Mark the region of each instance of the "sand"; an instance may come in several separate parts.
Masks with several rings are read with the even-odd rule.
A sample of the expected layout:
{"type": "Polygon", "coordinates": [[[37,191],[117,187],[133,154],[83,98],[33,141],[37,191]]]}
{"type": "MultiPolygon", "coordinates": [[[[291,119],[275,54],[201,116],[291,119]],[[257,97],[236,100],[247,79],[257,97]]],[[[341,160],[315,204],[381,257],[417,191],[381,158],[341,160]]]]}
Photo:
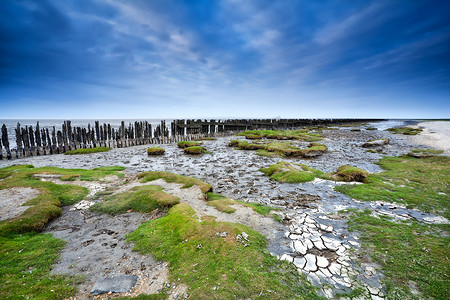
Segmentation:
{"type": "Polygon", "coordinates": [[[422,122],[416,125],[416,126],[424,130],[418,135],[414,136],[410,136],[411,142],[416,144],[428,146],[436,149],[443,150],[445,155],[450,155],[450,121],[434,121],[432,122],[422,122]]]}

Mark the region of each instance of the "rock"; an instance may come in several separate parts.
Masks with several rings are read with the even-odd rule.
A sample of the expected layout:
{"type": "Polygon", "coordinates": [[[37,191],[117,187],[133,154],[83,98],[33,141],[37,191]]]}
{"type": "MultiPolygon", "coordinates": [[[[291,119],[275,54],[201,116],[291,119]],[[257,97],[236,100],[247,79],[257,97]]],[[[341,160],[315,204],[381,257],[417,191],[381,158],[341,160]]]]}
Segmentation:
{"type": "Polygon", "coordinates": [[[342,266],[339,264],[335,263],[331,263],[329,267],[328,268],[331,273],[336,275],[340,275],[340,273],[342,266]]]}
{"type": "Polygon", "coordinates": [[[306,263],[306,259],[303,257],[295,257],[293,261],[297,268],[303,269],[304,268],[306,263]]]}
{"type": "Polygon", "coordinates": [[[280,260],[284,260],[292,263],[293,261],[294,263],[294,258],[291,256],[287,254],[283,254],[280,259],[280,260]]]}
{"type": "Polygon", "coordinates": [[[319,239],[319,240],[313,242],[316,248],[320,250],[326,249],[326,248],[323,243],[322,240],[319,239]]]}
{"type": "Polygon", "coordinates": [[[377,294],[381,291],[379,289],[375,287],[367,286],[367,288],[370,293],[370,294],[377,295],[379,295],[377,294]]]}
{"type": "Polygon", "coordinates": [[[323,275],[328,278],[331,277],[332,277],[332,273],[326,268],[320,268],[319,271],[322,272],[323,275]]]}
{"type": "Polygon", "coordinates": [[[294,243],[294,248],[299,254],[304,255],[305,255],[308,249],[307,246],[304,245],[301,241],[297,240],[294,243]]]}
{"type": "Polygon", "coordinates": [[[387,139],[374,139],[376,140],[371,140],[363,144],[362,147],[367,148],[376,147],[380,147],[389,144],[389,140],[387,139]]]}
{"type": "Polygon", "coordinates": [[[328,260],[327,259],[327,258],[319,256],[317,256],[317,266],[322,268],[326,268],[329,264],[328,260]]]}
{"type": "Polygon", "coordinates": [[[318,270],[316,263],[316,256],[312,254],[307,254],[304,256],[306,260],[306,264],[304,268],[305,271],[310,271],[314,272],[318,270]]]}
{"type": "Polygon", "coordinates": [[[139,276],[133,275],[117,275],[119,276],[107,277],[101,278],[96,281],[90,293],[92,295],[97,295],[110,292],[115,293],[122,293],[129,292],[130,290],[135,284],[139,276]]]}

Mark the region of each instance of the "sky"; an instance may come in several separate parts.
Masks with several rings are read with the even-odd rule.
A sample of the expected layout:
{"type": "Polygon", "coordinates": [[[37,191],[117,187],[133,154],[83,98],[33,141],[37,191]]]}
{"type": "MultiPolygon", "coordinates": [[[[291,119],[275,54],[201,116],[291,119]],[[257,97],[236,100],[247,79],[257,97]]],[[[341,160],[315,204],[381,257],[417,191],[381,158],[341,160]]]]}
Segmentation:
{"type": "Polygon", "coordinates": [[[207,0],[203,1],[187,0],[53,0],[1,0],[0,5],[0,118],[66,119],[75,118],[280,118],[450,118],[450,0],[272,0],[207,0]]]}

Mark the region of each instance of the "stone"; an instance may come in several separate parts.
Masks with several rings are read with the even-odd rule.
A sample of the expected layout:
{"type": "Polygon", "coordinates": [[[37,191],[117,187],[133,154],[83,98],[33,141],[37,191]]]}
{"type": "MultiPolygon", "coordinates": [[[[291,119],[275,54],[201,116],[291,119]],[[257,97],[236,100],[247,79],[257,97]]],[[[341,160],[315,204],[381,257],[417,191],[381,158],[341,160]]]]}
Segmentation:
{"type": "Polygon", "coordinates": [[[308,277],[308,279],[312,284],[316,286],[320,286],[321,284],[321,282],[319,276],[318,276],[314,273],[309,273],[307,277],[308,277]]]}
{"type": "Polygon", "coordinates": [[[90,295],[97,295],[110,292],[115,293],[122,293],[129,292],[136,282],[137,282],[138,276],[134,275],[117,275],[119,276],[106,277],[98,279],[95,283],[91,290],[90,295]]]}
{"type": "Polygon", "coordinates": [[[319,272],[319,271],[323,273],[324,276],[328,278],[332,277],[333,274],[326,268],[320,268],[318,272],[319,272]]]}
{"type": "Polygon", "coordinates": [[[305,255],[308,249],[301,241],[297,240],[294,243],[294,247],[297,252],[302,255],[305,255]]]}
{"type": "Polygon", "coordinates": [[[339,256],[343,256],[346,252],[346,248],[341,245],[342,246],[339,246],[336,252],[339,256]]]}
{"type": "Polygon", "coordinates": [[[328,268],[331,273],[336,275],[340,275],[340,273],[342,266],[339,264],[335,263],[331,263],[329,267],[328,268]]]}
{"type": "Polygon", "coordinates": [[[295,257],[293,260],[293,261],[297,268],[304,269],[306,263],[306,259],[303,257],[295,257]]]}
{"type": "Polygon", "coordinates": [[[323,290],[322,288],[324,295],[325,293],[326,297],[330,299],[333,298],[333,292],[331,288],[329,287],[325,287],[327,286],[323,287],[323,290]]]}
{"type": "Polygon", "coordinates": [[[316,248],[320,250],[322,250],[326,248],[323,243],[322,240],[317,240],[319,241],[315,241],[313,242],[316,248]]]}
{"type": "Polygon", "coordinates": [[[317,266],[322,268],[326,268],[329,264],[328,259],[324,257],[320,256],[317,256],[317,266]]]}
{"type": "Polygon", "coordinates": [[[294,260],[295,259],[291,256],[287,254],[283,254],[280,259],[280,260],[284,260],[292,263],[294,260]]]}
{"type": "Polygon", "coordinates": [[[356,247],[359,246],[359,243],[354,241],[349,240],[348,243],[351,244],[351,245],[356,247]]]}
{"type": "Polygon", "coordinates": [[[305,222],[308,223],[315,223],[315,222],[311,217],[310,218],[308,214],[305,219],[305,222]]]}
{"type": "Polygon", "coordinates": [[[371,294],[378,295],[380,291],[379,289],[375,287],[367,286],[367,288],[370,293],[371,294]]]}
{"type": "Polygon", "coordinates": [[[314,272],[318,270],[316,263],[316,256],[312,254],[307,254],[304,256],[306,260],[306,264],[304,268],[306,271],[310,271],[314,272]]]}
{"type": "Polygon", "coordinates": [[[313,242],[311,240],[307,239],[306,241],[305,239],[305,243],[308,249],[312,249],[314,246],[313,242]]]}
{"type": "Polygon", "coordinates": [[[293,240],[296,240],[301,238],[301,235],[297,234],[293,234],[295,233],[291,234],[290,234],[289,238],[293,240]]]}

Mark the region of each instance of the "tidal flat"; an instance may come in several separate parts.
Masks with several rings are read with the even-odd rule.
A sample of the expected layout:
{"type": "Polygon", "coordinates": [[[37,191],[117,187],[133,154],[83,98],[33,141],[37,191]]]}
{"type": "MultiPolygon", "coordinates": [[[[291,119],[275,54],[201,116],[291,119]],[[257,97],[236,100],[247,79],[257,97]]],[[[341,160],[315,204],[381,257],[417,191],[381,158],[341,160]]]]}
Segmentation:
{"type": "MultiPolygon", "coordinates": [[[[148,145],[115,149],[105,152],[71,156],[57,155],[0,161],[0,168],[18,164],[69,169],[92,169],[101,167],[122,166],[124,170],[111,168],[110,173],[87,180],[82,177],[84,171],[52,172],[48,169],[33,178],[59,185],[70,184],[87,188],[86,197],[80,202],[63,206],[59,217],[54,218],[40,230],[67,243],[58,245],[59,259],[56,255],[46,264],[49,274],[42,274],[43,279],[55,278],[71,288],[58,288],[54,299],[75,296],[79,299],[89,298],[92,287],[99,278],[114,275],[136,275],[137,283],[130,292],[111,295],[155,294],[163,298],[200,297],[226,299],[230,297],[245,298],[304,299],[319,298],[360,297],[369,299],[390,298],[427,298],[444,299],[449,292],[448,275],[449,265],[445,258],[449,256],[448,188],[450,164],[446,153],[434,155],[432,159],[407,156],[399,161],[413,160],[417,165],[398,182],[383,175],[384,169],[379,160],[406,155],[416,149],[427,149],[420,140],[421,134],[410,136],[385,131],[389,124],[382,122],[334,128],[314,129],[309,133],[321,135],[320,141],[328,150],[315,158],[293,157],[272,157],[257,155],[257,151],[236,149],[228,146],[230,141],[243,138],[237,135],[200,142],[209,152],[198,155],[187,154],[175,144],[156,145],[165,149],[163,156],[148,156],[148,145]],[[345,164],[376,174],[385,185],[381,189],[390,191],[393,198],[364,196],[356,191],[371,182],[343,182],[318,178],[304,183],[281,183],[266,176],[259,170],[283,161],[305,165],[325,173],[332,173],[345,164]],[[124,193],[131,193],[142,185],[157,185],[158,190],[178,198],[183,207],[173,201],[144,214],[133,206],[123,208],[120,214],[106,215],[89,209],[95,203],[111,201],[124,193]],[[179,185],[187,180],[171,181],[163,176],[142,183],[141,172],[167,172],[198,179],[211,186],[214,193],[222,195],[232,209],[227,213],[208,204],[206,191],[197,183],[184,187],[179,185]],[[408,192],[396,197],[397,190],[388,186],[409,189],[409,194],[422,193],[413,206],[408,200],[408,192]],[[361,146],[369,140],[390,140],[387,144],[368,149],[361,146]],[[250,205],[257,205],[275,208],[266,216],[259,214],[250,205]],[[246,265],[245,256],[262,263],[258,265],[246,265]],[[200,227],[184,228],[182,223],[194,224],[200,227]],[[406,260],[401,257],[406,250],[410,255],[406,260]],[[441,168],[435,168],[430,163],[433,159],[441,168]],[[414,172],[427,173],[418,179],[414,172]],[[169,239],[167,229],[176,234],[169,239]],[[163,242],[167,248],[155,247],[163,242]],[[389,232],[387,228],[396,228],[395,232],[389,232]]],[[[14,173],[3,172],[0,183],[0,191],[12,191],[7,181],[14,173]]],[[[19,236],[3,235],[9,244],[20,248],[19,236]]],[[[25,296],[53,295],[43,287],[41,291],[29,291],[25,296]]],[[[290,144],[302,149],[307,148],[310,142],[295,140],[290,144]]],[[[7,276],[8,265],[4,265],[0,276],[7,276]]],[[[3,260],[8,260],[9,251],[2,249],[3,260]]],[[[24,283],[12,280],[7,287],[24,283]]],[[[25,194],[35,197],[24,184],[25,194]]],[[[448,122],[438,122],[448,129],[448,122]]],[[[30,239],[40,239],[32,232],[30,239]]]]}

